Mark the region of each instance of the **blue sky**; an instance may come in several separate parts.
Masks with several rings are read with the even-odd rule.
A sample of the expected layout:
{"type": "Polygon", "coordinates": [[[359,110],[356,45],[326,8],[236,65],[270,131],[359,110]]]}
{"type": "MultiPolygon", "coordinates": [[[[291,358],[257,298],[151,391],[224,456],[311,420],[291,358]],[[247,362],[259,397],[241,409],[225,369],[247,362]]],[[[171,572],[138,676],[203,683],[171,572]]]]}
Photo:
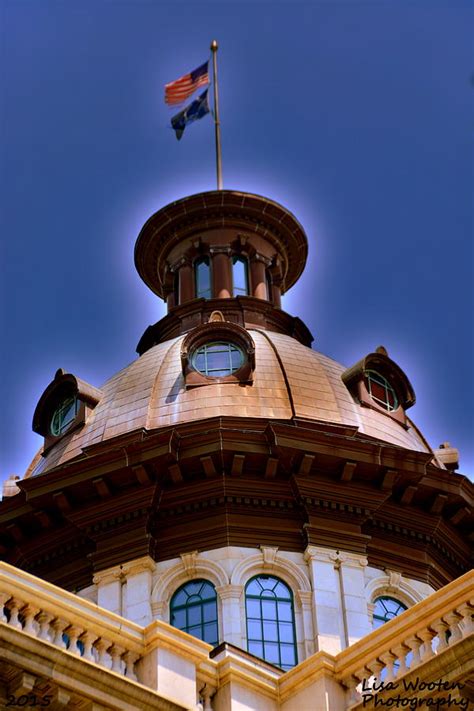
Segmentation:
{"type": "Polygon", "coordinates": [[[284,299],[284,309],[303,318],[315,337],[314,348],[349,366],[381,343],[409,377],[418,401],[409,413],[434,448],[445,439],[461,449],[461,473],[474,475],[473,398],[472,95],[471,2],[457,0],[427,1],[199,2],[4,0],[1,4],[1,63],[9,69],[0,78],[1,123],[2,267],[2,475],[23,473],[42,441],[31,432],[31,418],[40,395],[59,366],[98,386],[135,357],[135,347],[144,329],[164,314],[163,304],[142,284],[133,266],[133,245],[143,222],[160,207],[187,194],[215,188],[213,129],[209,116],[189,127],[178,144],[169,125],[170,112],[163,103],[163,85],[206,61],[211,39],[218,39],[224,187],[267,195],[293,211],[308,233],[310,253],[305,274],[284,299]]]}

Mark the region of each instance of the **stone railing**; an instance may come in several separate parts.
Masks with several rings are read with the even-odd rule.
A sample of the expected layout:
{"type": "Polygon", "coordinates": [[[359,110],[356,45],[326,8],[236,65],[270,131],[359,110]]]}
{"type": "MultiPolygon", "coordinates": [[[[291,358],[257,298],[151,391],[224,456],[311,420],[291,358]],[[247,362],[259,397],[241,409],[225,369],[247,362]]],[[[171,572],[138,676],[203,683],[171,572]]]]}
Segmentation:
{"type": "MultiPolygon", "coordinates": [[[[251,658],[247,653],[227,645],[211,654],[211,646],[161,621],[155,621],[144,628],[79,597],[0,561],[0,632],[10,645],[23,643],[34,654],[41,653],[55,662],[48,669],[58,663],[58,648],[66,653],[67,668],[76,665],[76,675],[95,674],[94,684],[98,684],[97,669],[106,669],[121,676],[120,684],[134,688],[128,691],[136,699],[138,694],[156,694],[170,702],[166,708],[195,709],[199,697],[203,698],[205,710],[228,708],[226,685],[244,686],[255,707],[296,711],[312,707],[314,697],[329,698],[331,711],[343,711],[362,702],[361,684],[370,689],[418,671],[423,678],[437,678],[447,670],[447,660],[454,659],[453,664],[469,652],[468,635],[472,642],[474,601],[474,572],[462,576],[335,656],[322,652],[309,657],[287,673],[272,669],[264,662],[251,658]]],[[[154,708],[146,698],[138,709],[154,708]]],[[[459,663],[452,674],[460,676],[459,663]]]]}
{"type": "Polygon", "coordinates": [[[4,563],[0,561],[0,620],[9,626],[52,644],[84,659],[95,663],[136,681],[135,664],[144,654],[143,628],[72,594],[4,563]]]}
{"type": "Polygon", "coordinates": [[[361,684],[369,688],[383,681],[384,685],[401,677],[437,656],[471,634],[474,629],[473,619],[474,607],[474,572],[471,571],[401,614],[336,656],[335,675],[348,691],[348,706],[354,705],[362,701],[361,684]]]}
{"type": "MultiPolygon", "coordinates": [[[[32,642],[41,641],[70,654],[93,665],[118,674],[125,680],[137,682],[151,692],[159,694],[161,707],[168,708],[195,708],[200,696],[206,700],[211,690],[215,690],[215,663],[209,659],[210,645],[158,620],[143,627],[101,607],[3,562],[0,562],[0,637],[8,640],[8,644],[18,644],[13,633],[15,629],[32,638],[32,642]]],[[[75,674],[86,674],[89,670],[76,668],[75,674]]],[[[207,700],[205,708],[210,708],[207,700]]],[[[144,708],[149,708],[144,700],[144,708]]]]}

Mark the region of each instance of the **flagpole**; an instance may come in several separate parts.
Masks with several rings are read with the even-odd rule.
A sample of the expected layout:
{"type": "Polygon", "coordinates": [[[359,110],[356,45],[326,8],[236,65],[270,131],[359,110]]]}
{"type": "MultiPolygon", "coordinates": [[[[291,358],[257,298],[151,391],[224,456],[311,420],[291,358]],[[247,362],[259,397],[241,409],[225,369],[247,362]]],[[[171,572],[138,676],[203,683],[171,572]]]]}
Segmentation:
{"type": "Polygon", "coordinates": [[[214,88],[214,112],[215,134],[216,156],[217,182],[217,189],[221,191],[223,187],[222,182],[222,171],[221,150],[220,127],[218,97],[217,70],[217,53],[218,45],[216,40],[213,40],[210,48],[213,55],[213,66],[214,88]]]}

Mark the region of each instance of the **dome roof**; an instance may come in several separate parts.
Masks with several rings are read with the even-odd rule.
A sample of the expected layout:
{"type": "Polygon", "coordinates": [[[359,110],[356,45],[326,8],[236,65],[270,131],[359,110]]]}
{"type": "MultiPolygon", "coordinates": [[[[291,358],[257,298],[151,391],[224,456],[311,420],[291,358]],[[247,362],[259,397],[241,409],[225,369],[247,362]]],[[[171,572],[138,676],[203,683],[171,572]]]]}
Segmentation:
{"type": "Polygon", "coordinates": [[[30,471],[33,476],[81,456],[86,448],[128,433],[143,429],[150,431],[179,424],[221,416],[290,420],[294,418],[320,423],[356,428],[358,435],[410,450],[427,453],[432,452],[423,437],[410,421],[404,426],[385,414],[359,404],[341,378],[346,369],[335,361],[303,345],[289,335],[249,328],[256,349],[253,385],[242,386],[234,383],[209,384],[204,387],[186,389],[183,376],[180,355],[183,336],[163,342],[149,349],[139,358],[115,375],[102,388],[102,397],[83,425],[62,437],[30,471]]]}

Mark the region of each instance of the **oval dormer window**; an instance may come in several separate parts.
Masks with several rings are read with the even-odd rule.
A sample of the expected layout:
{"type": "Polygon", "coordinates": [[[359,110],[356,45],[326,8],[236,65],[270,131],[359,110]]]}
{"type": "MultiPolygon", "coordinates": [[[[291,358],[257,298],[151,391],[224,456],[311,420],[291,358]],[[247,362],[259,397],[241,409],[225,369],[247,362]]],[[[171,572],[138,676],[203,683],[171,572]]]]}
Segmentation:
{"type": "Polygon", "coordinates": [[[203,375],[214,377],[221,377],[231,375],[240,369],[244,362],[244,353],[239,347],[230,342],[219,341],[205,344],[201,346],[194,352],[191,362],[193,368],[203,375]]]}
{"type": "Polygon", "coordinates": [[[50,429],[53,436],[59,436],[65,432],[69,426],[75,419],[78,412],[79,402],[76,396],[65,398],[56,409],[52,417],[50,429]]]}
{"type": "Polygon", "coordinates": [[[368,392],[371,398],[381,407],[390,412],[396,410],[399,404],[396,392],[387,379],[374,370],[366,370],[364,374],[364,381],[368,392]]]}

